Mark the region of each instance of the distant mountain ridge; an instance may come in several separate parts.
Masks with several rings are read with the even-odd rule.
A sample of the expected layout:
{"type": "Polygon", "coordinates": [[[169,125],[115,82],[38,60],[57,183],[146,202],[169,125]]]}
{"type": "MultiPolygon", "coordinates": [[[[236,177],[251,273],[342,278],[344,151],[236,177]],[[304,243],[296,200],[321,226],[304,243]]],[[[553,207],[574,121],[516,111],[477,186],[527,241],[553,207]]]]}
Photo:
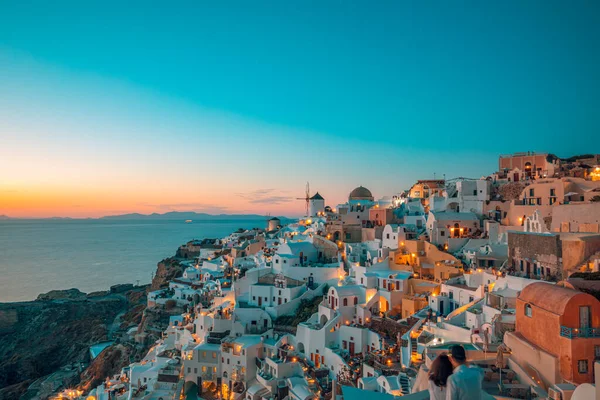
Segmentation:
{"type": "MultiPolygon", "coordinates": [[[[262,219],[271,218],[263,215],[253,214],[214,214],[191,212],[184,212],[174,211],[161,214],[159,213],[146,214],[134,213],[101,217],[100,219],[130,219],[128,220],[137,219],[156,219],[171,220],[173,219],[208,220],[228,218],[243,219],[262,219]]],[[[281,219],[290,219],[286,217],[277,217],[281,219]]]]}
{"type": "MultiPolygon", "coordinates": [[[[204,220],[229,219],[248,220],[269,219],[272,217],[255,214],[214,214],[191,212],[182,212],[174,211],[161,214],[157,213],[148,214],[134,213],[105,216],[97,218],[80,218],[90,220],[92,219],[107,220],[193,220],[204,220]]],[[[0,220],[21,220],[25,219],[46,220],[63,220],[79,219],[79,218],[61,217],[37,218],[15,218],[4,215],[0,215],[0,220]]],[[[284,220],[291,220],[294,218],[290,218],[281,216],[277,218],[284,220]]]]}

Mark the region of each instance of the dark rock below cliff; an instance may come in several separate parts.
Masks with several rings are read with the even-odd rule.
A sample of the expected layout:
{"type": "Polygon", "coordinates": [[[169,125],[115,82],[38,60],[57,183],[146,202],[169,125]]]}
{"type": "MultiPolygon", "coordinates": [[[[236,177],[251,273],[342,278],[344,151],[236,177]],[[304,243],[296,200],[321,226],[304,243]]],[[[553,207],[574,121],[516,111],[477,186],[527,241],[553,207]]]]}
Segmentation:
{"type": "Polygon", "coordinates": [[[39,296],[37,301],[13,303],[0,303],[0,399],[17,399],[23,394],[29,384],[35,380],[55,372],[67,364],[78,363],[86,364],[89,360],[89,346],[113,338],[108,336],[116,333],[121,325],[129,325],[141,322],[143,309],[139,306],[145,304],[145,287],[138,287],[125,293],[88,296],[76,289],[61,291],[53,291],[39,296]]]}
{"type": "Polygon", "coordinates": [[[79,291],[78,289],[72,288],[73,289],[61,290],[54,290],[46,293],[40,294],[37,298],[37,300],[85,300],[87,297],[86,293],[79,291]]]}

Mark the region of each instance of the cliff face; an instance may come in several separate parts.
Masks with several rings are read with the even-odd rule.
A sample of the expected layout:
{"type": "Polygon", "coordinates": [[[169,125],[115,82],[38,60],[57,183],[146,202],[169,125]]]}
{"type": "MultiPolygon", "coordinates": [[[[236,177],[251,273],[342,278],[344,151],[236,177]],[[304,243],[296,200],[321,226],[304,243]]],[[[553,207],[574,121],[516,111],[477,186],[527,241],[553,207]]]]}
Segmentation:
{"type": "Polygon", "coordinates": [[[111,376],[120,372],[123,367],[129,364],[137,351],[133,346],[120,344],[115,344],[106,349],[92,361],[88,368],[81,374],[81,381],[79,386],[85,393],[103,382],[107,376],[111,376]]]}
{"type": "MultiPolygon", "coordinates": [[[[4,320],[0,329],[3,334],[0,338],[0,388],[31,380],[50,374],[69,362],[85,361],[90,345],[107,339],[107,327],[121,310],[125,309],[126,301],[120,298],[107,297],[93,300],[79,300],[64,299],[5,304],[0,304],[0,315],[7,315],[11,317],[4,320]]],[[[8,397],[7,393],[0,392],[0,398],[8,397]]]]}
{"type": "Polygon", "coordinates": [[[63,367],[76,363],[67,375],[74,379],[69,385],[79,383],[79,387],[86,389],[96,386],[105,377],[119,372],[121,368],[139,359],[146,353],[148,344],[159,338],[168,323],[169,316],[179,310],[146,309],[146,291],[167,287],[170,280],[182,276],[184,267],[174,258],[168,258],[158,263],[156,273],[150,287],[134,287],[130,285],[117,285],[107,291],[85,294],[76,289],[51,291],[40,295],[36,301],[16,303],[0,303],[0,399],[7,400],[36,397],[45,399],[49,393],[44,382],[38,379],[59,371],[65,371],[63,367]],[[89,361],[89,347],[104,340],[117,340],[115,344],[105,350],[82,371],[78,370],[79,366],[85,367],[89,361]],[[121,333],[138,324],[138,332],[145,336],[143,343],[124,342],[119,340],[121,333]],[[35,386],[28,391],[29,386],[37,380],[35,386]]]}
{"type": "Polygon", "coordinates": [[[167,287],[170,281],[178,277],[182,276],[184,270],[184,266],[175,258],[168,258],[161,261],[157,264],[157,268],[155,276],[153,278],[150,290],[153,291],[158,290],[162,288],[167,287]]]}
{"type": "Polygon", "coordinates": [[[124,293],[110,293],[106,292],[87,295],[75,289],[64,291],[53,291],[39,296],[37,301],[14,303],[0,303],[0,399],[17,399],[34,380],[52,373],[69,364],[89,362],[89,346],[110,339],[120,328],[134,325],[140,322],[145,304],[145,287],[139,287],[124,293]]]}

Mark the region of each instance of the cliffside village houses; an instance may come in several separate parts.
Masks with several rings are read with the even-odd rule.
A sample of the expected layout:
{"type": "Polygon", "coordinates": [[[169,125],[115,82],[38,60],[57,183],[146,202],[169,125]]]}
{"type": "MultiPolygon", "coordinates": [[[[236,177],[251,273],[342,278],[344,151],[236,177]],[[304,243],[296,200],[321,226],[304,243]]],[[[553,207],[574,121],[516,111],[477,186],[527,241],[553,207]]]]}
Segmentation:
{"type": "MultiPolygon", "coordinates": [[[[499,157],[499,171],[479,179],[419,180],[407,191],[376,200],[371,191],[361,185],[349,193],[347,202],[331,208],[319,192],[308,198],[308,215],[288,225],[272,217],[263,229],[239,231],[221,239],[188,242],[178,251],[186,271],[166,288],[148,294],[148,308],[173,307],[185,312],[171,316],[169,326],[144,359],[132,364],[87,394],[89,400],[124,399],[333,399],[362,397],[428,399],[428,371],[434,359],[454,344],[463,344],[469,362],[484,369],[483,389],[489,398],[599,399],[600,360],[600,300],[589,293],[600,293],[600,281],[583,277],[598,277],[600,262],[600,155],[563,160],[549,154],[522,153],[499,157]],[[294,320],[311,309],[305,320],[294,320]]],[[[144,341],[145,337],[132,328],[131,340],[144,341]]]]}

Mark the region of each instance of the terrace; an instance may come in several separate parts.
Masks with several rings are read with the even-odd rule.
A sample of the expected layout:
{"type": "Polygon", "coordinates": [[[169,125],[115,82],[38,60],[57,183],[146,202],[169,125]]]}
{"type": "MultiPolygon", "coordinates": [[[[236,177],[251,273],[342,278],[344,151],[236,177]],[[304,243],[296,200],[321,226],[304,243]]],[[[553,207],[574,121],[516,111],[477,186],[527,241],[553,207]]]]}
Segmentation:
{"type": "Polygon", "coordinates": [[[600,328],[573,328],[561,326],[560,331],[560,336],[570,339],[585,338],[600,338],[600,328]]]}

